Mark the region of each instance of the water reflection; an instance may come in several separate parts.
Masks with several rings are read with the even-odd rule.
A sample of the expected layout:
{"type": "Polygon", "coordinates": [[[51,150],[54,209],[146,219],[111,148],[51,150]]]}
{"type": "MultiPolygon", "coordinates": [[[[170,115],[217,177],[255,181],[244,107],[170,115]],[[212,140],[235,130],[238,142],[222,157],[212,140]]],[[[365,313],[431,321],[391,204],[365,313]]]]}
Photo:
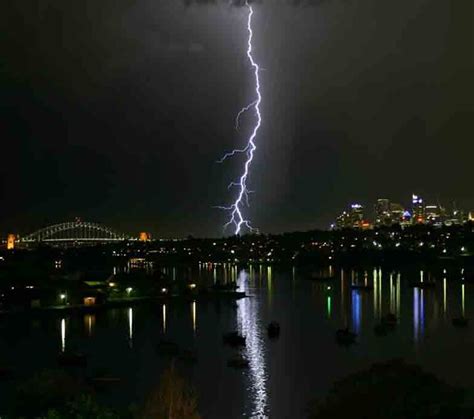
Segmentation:
{"type": "Polygon", "coordinates": [[[359,334],[360,332],[361,320],[362,315],[361,310],[362,310],[361,305],[361,296],[357,290],[352,290],[352,327],[355,333],[359,334]]]}
{"type": "Polygon", "coordinates": [[[87,335],[87,336],[91,337],[93,333],[93,329],[95,325],[95,315],[93,314],[86,314],[84,317],[84,325],[87,335]]]}
{"type": "Polygon", "coordinates": [[[128,339],[130,348],[134,347],[133,346],[133,308],[129,308],[128,311],[128,339]]]}
{"type": "Polygon", "coordinates": [[[446,309],[447,303],[446,305],[447,293],[447,279],[445,276],[443,279],[443,312],[445,317],[446,315],[446,309]]]}
{"type": "Polygon", "coordinates": [[[389,312],[395,314],[400,321],[400,274],[397,274],[396,279],[392,272],[389,277],[389,299],[390,297],[389,306],[389,312]]]}
{"type": "Polygon", "coordinates": [[[417,286],[413,290],[413,320],[414,340],[416,343],[423,337],[424,329],[424,317],[425,313],[424,308],[424,293],[423,289],[419,289],[417,286]]]}
{"type": "Polygon", "coordinates": [[[373,288],[374,286],[373,295],[373,300],[374,318],[376,319],[380,318],[380,303],[381,305],[379,289],[378,273],[377,269],[373,269],[373,288]]]}
{"type": "Polygon", "coordinates": [[[328,318],[331,318],[331,314],[332,304],[331,297],[329,294],[327,297],[327,312],[328,318]]]}
{"type": "Polygon", "coordinates": [[[273,267],[269,266],[267,268],[267,288],[268,302],[269,308],[271,308],[272,298],[272,290],[273,286],[272,281],[272,268],[273,267]]]}
{"type": "Polygon", "coordinates": [[[340,306],[341,314],[341,318],[345,327],[348,327],[347,320],[347,310],[345,304],[345,284],[344,273],[343,269],[341,269],[340,276],[341,277],[340,282],[340,286],[341,302],[340,306]]]}
{"type": "Polygon", "coordinates": [[[167,311],[166,304],[163,304],[162,309],[162,322],[163,334],[166,334],[166,327],[167,315],[167,311]]]}
{"type": "Polygon", "coordinates": [[[196,301],[193,301],[191,304],[191,312],[192,320],[193,332],[195,336],[196,334],[197,326],[197,322],[196,305],[196,301]]]}
{"type": "Polygon", "coordinates": [[[66,320],[67,319],[63,318],[61,320],[61,350],[64,354],[66,347],[66,320]]]}
{"type": "MultiPolygon", "coordinates": [[[[250,365],[250,391],[252,399],[252,411],[250,416],[255,417],[266,417],[268,400],[266,384],[267,382],[267,375],[264,354],[264,342],[262,334],[262,327],[259,308],[259,303],[257,298],[245,298],[238,301],[237,319],[239,332],[246,337],[245,355],[249,361],[250,365]]],[[[241,290],[249,294],[249,281],[254,278],[250,278],[246,272],[242,270],[239,275],[238,283],[241,290]]]]}
{"type": "Polygon", "coordinates": [[[400,272],[397,276],[396,289],[396,309],[397,317],[399,320],[400,321],[400,281],[401,275],[400,272]]]}

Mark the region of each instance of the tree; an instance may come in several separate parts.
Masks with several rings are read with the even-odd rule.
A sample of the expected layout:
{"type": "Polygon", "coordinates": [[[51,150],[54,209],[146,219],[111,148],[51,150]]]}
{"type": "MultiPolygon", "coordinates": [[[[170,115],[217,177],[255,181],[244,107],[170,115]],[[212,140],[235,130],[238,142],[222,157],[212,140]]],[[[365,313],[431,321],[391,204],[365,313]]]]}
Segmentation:
{"type": "Polygon", "coordinates": [[[164,372],[161,378],[157,391],[153,392],[145,403],[141,416],[144,419],[200,419],[200,415],[197,412],[197,398],[193,390],[185,380],[176,371],[174,362],[164,372]]]}
{"type": "Polygon", "coordinates": [[[50,409],[44,419],[119,419],[120,416],[112,410],[103,407],[97,404],[95,400],[89,395],[82,395],[67,404],[63,409],[50,409]]]}
{"type": "Polygon", "coordinates": [[[322,401],[315,401],[310,409],[310,419],[337,418],[370,419],[406,419],[448,418],[453,419],[460,417],[460,412],[464,397],[463,392],[444,383],[431,374],[424,372],[420,367],[407,364],[400,360],[396,360],[377,364],[365,371],[353,374],[335,383],[326,399],[322,401]]]}

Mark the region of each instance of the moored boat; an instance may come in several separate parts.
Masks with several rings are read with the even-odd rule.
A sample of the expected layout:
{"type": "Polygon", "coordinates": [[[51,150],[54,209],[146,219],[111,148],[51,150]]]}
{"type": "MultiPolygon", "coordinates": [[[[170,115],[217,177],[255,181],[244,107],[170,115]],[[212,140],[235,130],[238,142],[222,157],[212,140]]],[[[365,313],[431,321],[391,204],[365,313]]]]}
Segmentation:
{"type": "Polygon", "coordinates": [[[357,336],[358,335],[352,332],[347,328],[343,329],[340,329],[336,331],[336,341],[338,344],[345,345],[349,345],[355,343],[355,340],[357,336]]]}
{"type": "Polygon", "coordinates": [[[272,338],[277,338],[280,334],[280,326],[278,322],[272,321],[267,327],[267,332],[269,337],[272,338]]]}
{"type": "Polygon", "coordinates": [[[462,316],[461,317],[455,318],[452,319],[452,322],[453,326],[458,327],[467,327],[469,323],[469,319],[462,316]]]}
{"type": "Polygon", "coordinates": [[[249,360],[239,355],[236,356],[228,360],[227,365],[230,367],[238,369],[244,369],[249,368],[249,360]]]}
{"type": "Polygon", "coordinates": [[[239,335],[239,333],[237,332],[230,332],[223,335],[223,343],[232,346],[236,347],[241,346],[245,346],[246,340],[247,339],[243,336],[239,335]]]}

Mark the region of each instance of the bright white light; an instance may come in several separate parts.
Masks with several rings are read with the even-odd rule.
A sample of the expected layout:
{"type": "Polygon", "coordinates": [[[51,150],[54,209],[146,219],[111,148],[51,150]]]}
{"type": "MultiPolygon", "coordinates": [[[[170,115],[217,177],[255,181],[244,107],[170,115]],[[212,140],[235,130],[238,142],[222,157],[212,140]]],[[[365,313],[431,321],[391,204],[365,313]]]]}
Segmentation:
{"type": "MultiPolygon", "coordinates": [[[[250,363],[250,372],[249,377],[250,381],[249,392],[252,399],[253,405],[252,411],[249,417],[256,418],[267,418],[267,403],[268,399],[267,388],[267,369],[265,360],[264,341],[264,337],[262,334],[263,325],[260,317],[259,300],[255,298],[245,298],[238,301],[237,319],[239,332],[246,337],[246,346],[243,353],[250,363]]],[[[241,271],[239,275],[238,284],[240,288],[247,293],[249,289],[250,278],[245,271],[241,271]]]]}
{"type": "Polygon", "coordinates": [[[249,206],[249,195],[250,191],[247,184],[249,172],[256,148],[255,140],[262,121],[260,109],[260,104],[262,99],[260,89],[260,80],[259,76],[260,68],[254,59],[252,42],[253,38],[252,21],[254,12],[252,7],[247,0],[245,4],[249,11],[247,23],[248,37],[248,41],[247,56],[254,70],[256,99],[248,105],[241,109],[236,118],[237,129],[241,115],[251,109],[254,109],[257,117],[257,121],[245,147],[242,149],[236,149],[224,155],[220,161],[221,163],[227,159],[241,153],[245,153],[247,157],[244,166],[243,173],[237,182],[232,182],[229,187],[237,187],[239,191],[237,198],[231,206],[225,207],[218,207],[230,212],[230,218],[223,228],[233,225],[235,234],[240,234],[243,225],[250,231],[257,231],[251,225],[249,220],[244,218],[243,207],[249,206]]]}
{"type": "Polygon", "coordinates": [[[61,321],[61,351],[64,352],[65,352],[66,344],[66,320],[63,318],[61,321]]]}

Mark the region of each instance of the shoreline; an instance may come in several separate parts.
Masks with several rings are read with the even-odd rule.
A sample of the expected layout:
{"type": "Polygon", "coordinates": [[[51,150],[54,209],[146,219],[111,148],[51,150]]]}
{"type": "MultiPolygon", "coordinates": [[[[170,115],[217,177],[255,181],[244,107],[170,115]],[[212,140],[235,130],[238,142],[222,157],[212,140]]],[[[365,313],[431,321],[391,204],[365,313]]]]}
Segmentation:
{"type": "Polygon", "coordinates": [[[138,297],[113,299],[101,304],[89,305],[80,304],[74,305],[53,306],[5,310],[0,310],[0,316],[5,316],[19,314],[31,314],[68,312],[91,313],[103,310],[147,303],[191,302],[195,301],[230,300],[238,300],[242,298],[246,298],[249,296],[244,292],[235,291],[233,292],[214,292],[191,295],[179,295],[157,296],[138,297]]]}

